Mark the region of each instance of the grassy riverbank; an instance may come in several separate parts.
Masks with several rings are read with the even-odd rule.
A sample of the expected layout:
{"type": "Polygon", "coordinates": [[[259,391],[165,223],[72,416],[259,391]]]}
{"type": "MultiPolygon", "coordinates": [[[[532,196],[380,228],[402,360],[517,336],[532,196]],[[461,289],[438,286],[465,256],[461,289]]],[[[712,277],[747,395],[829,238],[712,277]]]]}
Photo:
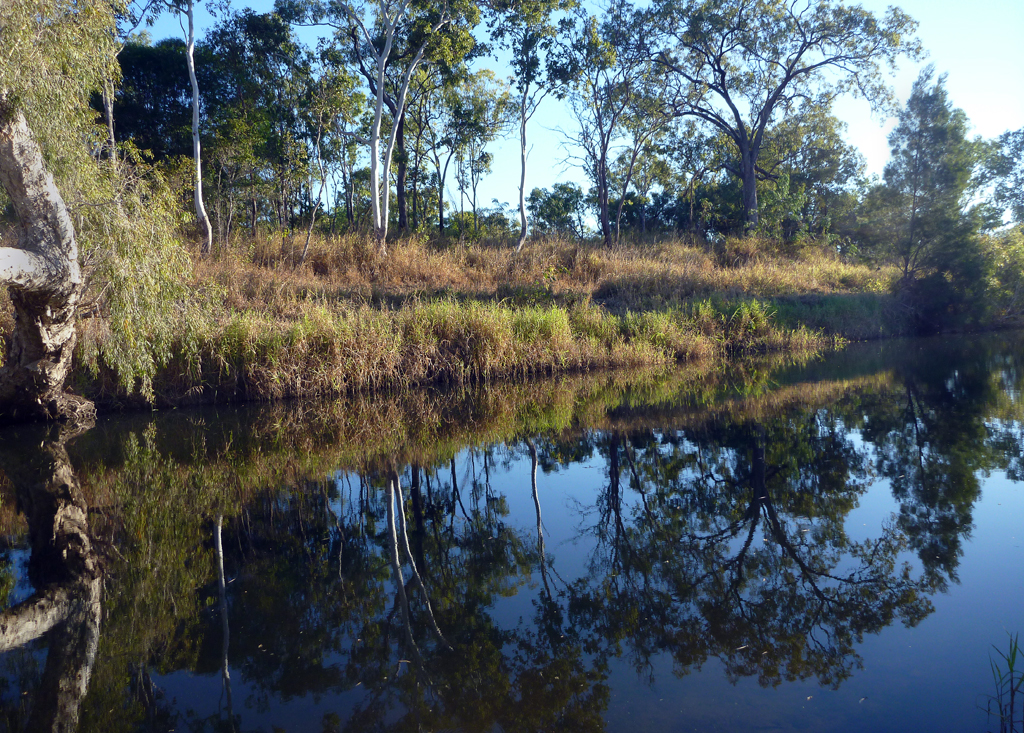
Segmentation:
{"type": "MultiPolygon", "coordinates": [[[[717,364],[755,354],[812,355],[842,340],[897,334],[902,326],[888,294],[896,272],[845,262],[816,248],[782,250],[765,241],[731,240],[714,249],[672,241],[611,248],[565,241],[533,242],[517,255],[507,246],[439,244],[413,238],[392,243],[384,257],[366,237],[314,238],[305,263],[296,264],[305,238],[275,235],[219,247],[209,258],[193,257],[189,286],[191,300],[166,316],[175,320],[175,337],[165,361],[141,391],[158,404],[324,396],[436,383],[458,384],[608,368],[666,366],[678,363],[717,364]]],[[[135,402],[101,347],[113,338],[111,324],[100,317],[83,320],[74,389],[104,404],[135,402]]],[[[128,338],[147,339],[146,333],[129,333],[128,338]]]]}

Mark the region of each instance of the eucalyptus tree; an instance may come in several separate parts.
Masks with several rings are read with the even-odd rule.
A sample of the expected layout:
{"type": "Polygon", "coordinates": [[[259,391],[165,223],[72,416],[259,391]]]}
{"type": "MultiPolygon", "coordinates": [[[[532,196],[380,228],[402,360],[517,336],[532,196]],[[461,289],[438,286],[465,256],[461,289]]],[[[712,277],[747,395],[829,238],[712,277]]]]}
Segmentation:
{"type": "Polygon", "coordinates": [[[458,164],[459,157],[465,149],[466,142],[481,135],[487,127],[486,120],[488,105],[482,96],[475,99],[472,91],[464,94],[460,90],[464,87],[471,89],[478,85],[478,92],[484,88],[475,83],[475,77],[464,66],[446,80],[437,79],[433,85],[427,82],[421,87],[422,97],[417,101],[418,135],[421,135],[427,146],[426,154],[434,169],[433,178],[436,185],[436,199],[439,233],[443,233],[446,227],[445,214],[445,190],[449,169],[453,160],[458,164]]]}
{"type": "Polygon", "coordinates": [[[351,42],[355,61],[366,78],[374,101],[370,128],[364,142],[369,148],[373,229],[380,251],[385,252],[389,219],[390,191],[389,175],[395,156],[399,131],[404,119],[407,96],[412,78],[420,64],[443,64],[454,67],[471,49],[475,42],[469,30],[479,22],[479,8],[470,0],[445,0],[420,4],[407,0],[385,0],[379,3],[356,4],[343,0],[278,0],[276,7],[283,16],[299,23],[326,25],[351,42]],[[394,73],[396,82],[389,131],[385,137],[384,129],[390,73],[394,73]]]}
{"type": "Polygon", "coordinates": [[[862,185],[865,178],[865,162],[858,150],[844,140],[846,124],[834,116],[828,107],[820,105],[804,105],[800,110],[771,126],[766,133],[760,166],[769,185],[777,184],[786,175],[793,192],[800,192],[804,200],[798,215],[802,224],[811,234],[828,235],[837,223],[851,215],[856,205],[858,185],[862,185]]]}
{"type": "Polygon", "coordinates": [[[633,137],[631,147],[621,150],[611,167],[611,183],[620,190],[620,199],[617,215],[616,229],[620,227],[630,186],[634,189],[635,195],[633,212],[626,211],[627,218],[635,213],[636,221],[632,223],[637,225],[641,233],[647,233],[647,212],[651,191],[658,185],[663,191],[673,185],[674,175],[665,154],[662,135],[655,135],[646,139],[633,137]]]}
{"type": "MultiPolygon", "coordinates": [[[[417,86],[410,80],[405,104],[399,108],[398,99],[403,81],[403,63],[412,50],[404,45],[392,58],[390,73],[385,74],[386,83],[383,88],[382,101],[395,125],[394,146],[395,176],[395,186],[398,226],[400,231],[406,231],[408,227],[408,203],[407,199],[408,159],[406,140],[407,115],[410,104],[415,98],[417,86]],[[398,69],[398,78],[395,78],[394,68],[398,69]]],[[[358,71],[365,79],[371,95],[376,96],[378,87],[375,69],[367,66],[360,52],[362,40],[356,33],[350,33],[351,48],[350,55],[358,71]]],[[[363,135],[361,140],[365,143],[368,138],[363,135]]]]}
{"type": "MultiPolygon", "coordinates": [[[[325,143],[334,142],[331,138],[336,131],[347,129],[361,110],[363,100],[362,95],[355,92],[355,79],[347,73],[344,66],[330,63],[330,53],[325,53],[320,59],[324,63],[313,83],[304,116],[313,151],[312,160],[319,186],[316,198],[311,207],[305,244],[299,262],[305,262],[316,219],[316,215],[322,203],[327,180],[325,156],[325,143]]],[[[344,155],[343,145],[334,145],[341,148],[340,155],[344,155]]]]}
{"type": "Polygon", "coordinates": [[[410,155],[411,169],[411,228],[416,231],[420,225],[420,202],[424,187],[429,185],[429,175],[426,170],[425,161],[430,159],[427,137],[433,134],[434,126],[440,113],[439,94],[444,81],[421,68],[414,76],[411,85],[412,90],[406,117],[411,143],[410,155]]]}
{"type": "Polygon", "coordinates": [[[568,18],[556,19],[556,15],[572,10],[578,5],[577,0],[497,0],[487,5],[492,12],[489,23],[492,39],[511,54],[512,79],[516,92],[520,146],[519,214],[520,218],[520,231],[515,250],[521,250],[526,240],[528,224],[525,184],[528,154],[527,124],[545,98],[560,86],[559,81],[550,71],[545,62],[558,33],[567,29],[568,18]]]}
{"type": "Polygon", "coordinates": [[[885,69],[892,70],[901,54],[917,59],[922,53],[919,41],[913,35],[917,25],[906,13],[892,6],[881,19],[859,6],[846,6],[827,0],[657,0],[641,14],[645,26],[636,35],[638,45],[661,68],[673,89],[671,103],[676,115],[694,117],[726,135],[735,147],[737,158],[727,169],[741,181],[746,228],[751,232],[758,224],[757,176],[761,175],[759,159],[767,131],[778,115],[788,115],[808,99],[824,104],[845,92],[866,99],[876,111],[891,106],[892,94],[882,78],[885,69]]]}
{"type": "Polygon", "coordinates": [[[315,154],[315,130],[311,131],[308,116],[318,83],[316,64],[323,73],[324,65],[295,36],[289,25],[274,13],[259,14],[248,9],[227,15],[212,28],[200,50],[209,59],[203,103],[209,128],[211,147],[220,159],[236,154],[230,165],[244,169],[251,207],[250,218],[253,228],[259,216],[258,198],[271,204],[269,215],[281,227],[293,227],[303,209],[303,188],[308,182],[307,170],[315,154]]]}
{"type": "MultiPolygon", "coordinates": [[[[397,222],[400,232],[408,232],[408,193],[410,169],[410,159],[407,141],[407,130],[410,107],[416,103],[421,93],[430,94],[438,89],[455,88],[464,78],[466,61],[474,54],[475,40],[466,27],[447,26],[442,32],[448,36],[431,42],[427,56],[410,77],[406,75],[409,63],[419,51],[422,39],[412,32],[401,37],[388,63],[383,90],[382,99],[394,128],[395,195],[397,208],[397,222]],[[404,85],[406,89],[404,105],[399,103],[404,85]]],[[[351,61],[360,74],[365,78],[371,95],[377,96],[378,83],[376,66],[368,65],[362,38],[350,29],[349,36],[351,61]]],[[[422,172],[414,168],[411,172],[416,185],[422,172]]],[[[422,142],[422,130],[415,132],[417,144],[422,142]]],[[[367,143],[370,137],[366,135],[362,140],[367,143]]]]}
{"type": "Polygon", "coordinates": [[[664,144],[666,161],[670,169],[670,174],[665,180],[666,186],[653,200],[652,215],[663,225],[676,230],[685,229],[693,234],[702,233],[705,237],[715,216],[711,209],[710,202],[705,199],[698,204],[699,194],[709,186],[722,169],[722,160],[728,156],[719,136],[707,134],[706,130],[694,120],[679,119],[668,131],[664,144]]]}
{"type": "Polygon", "coordinates": [[[506,132],[509,125],[513,105],[508,89],[489,69],[483,69],[468,76],[466,80],[458,86],[453,99],[456,106],[455,115],[460,121],[459,127],[461,131],[456,147],[457,172],[460,191],[463,195],[469,194],[473,214],[475,232],[478,227],[478,212],[477,189],[483,175],[490,171],[492,157],[486,150],[487,145],[506,132]]]}
{"type": "Polygon", "coordinates": [[[552,233],[575,236],[581,242],[587,234],[586,220],[586,197],[580,186],[572,182],[561,182],[553,185],[551,190],[536,188],[531,192],[527,200],[527,205],[531,216],[536,223],[537,230],[541,233],[552,233]]]}
{"type": "MultiPolygon", "coordinates": [[[[617,244],[620,238],[623,209],[630,186],[635,183],[639,195],[645,198],[658,176],[664,177],[667,172],[667,164],[659,157],[655,142],[665,131],[670,122],[670,116],[660,97],[661,88],[655,83],[641,83],[637,94],[623,116],[622,124],[625,134],[625,145],[616,160],[612,162],[611,185],[617,182],[621,188],[616,212],[615,227],[615,240],[617,244]]],[[[641,212],[642,229],[646,229],[641,212]]]]}
{"type": "Polygon", "coordinates": [[[193,194],[197,225],[201,239],[200,250],[202,254],[208,254],[212,248],[212,226],[206,211],[203,195],[203,186],[201,144],[199,129],[200,123],[200,94],[194,57],[195,45],[195,0],[164,0],[168,9],[177,14],[179,18],[183,16],[187,19],[186,42],[186,61],[191,86],[192,100],[192,150],[194,162],[194,179],[193,194]]]}
{"type": "Polygon", "coordinates": [[[652,84],[649,64],[645,58],[633,53],[627,44],[629,29],[624,25],[622,8],[614,7],[600,21],[594,16],[582,17],[562,45],[556,65],[558,76],[567,82],[570,110],[579,127],[575,134],[566,136],[570,145],[580,150],[584,169],[595,186],[600,232],[606,247],[613,243],[610,215],[610,175],[613,148],[624,134],[626,118],[634,112],[634,142],[641,146],[660,125],[657,121],[667,118],[661,113],[657,90],[649,95],[652,84]]]}

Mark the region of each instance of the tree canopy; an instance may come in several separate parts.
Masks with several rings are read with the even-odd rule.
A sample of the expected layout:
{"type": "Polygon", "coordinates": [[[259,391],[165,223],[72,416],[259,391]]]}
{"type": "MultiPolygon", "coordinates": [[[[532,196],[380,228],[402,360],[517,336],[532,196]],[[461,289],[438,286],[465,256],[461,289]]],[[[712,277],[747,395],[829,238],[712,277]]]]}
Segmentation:
{"type": "Polygon", "coordinates": [[[790,114],[809,99],[821,105],[846,92],[866,98],[876,109],[891,104],[892,96],[882,72],[893,69],[900,55],[920,56],[921,45],[913,36],[917,23],[898,8],[891,7],[881,19],[860,7],[826,2],[785,2],[781,0],[658,0],[644,15],[640,44],[671,80],[672,94],[669,100],[678,115],[694,117],[723,132],[734,144],[737,160],[726,168],[742,182],[744,209],[748,228],[756,227],[759,217],[756,183],[759,172],[759,158],[767,130],[779,115],[790,114]]]}

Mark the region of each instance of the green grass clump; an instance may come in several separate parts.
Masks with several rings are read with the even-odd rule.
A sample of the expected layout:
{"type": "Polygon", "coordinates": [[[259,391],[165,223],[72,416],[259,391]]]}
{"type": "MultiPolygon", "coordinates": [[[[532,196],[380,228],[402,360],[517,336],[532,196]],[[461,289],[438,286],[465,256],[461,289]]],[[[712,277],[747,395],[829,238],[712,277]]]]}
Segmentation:
{"type": "MultiPolygon", "coordinates": [[[[270,400],[398,389],[418,385],[441,383],[459,385],[530,376],[624,367],[655,366],[728,358],[732,354],[779,352],[813,353],[827,344],[825,340],[803,331],[777,328],[768,307],[757,301],[744,301],[734,306],[697,305],[693,308],[616,315],[594,304],[515,306],[505,302],[443,300],[412,302],[397,308],[379,308],[369,305],[311,304],[294,320],[255,311],[234,312],[219,320],[210,320],[181,335],[181,343],[198,344],[198,348],[181,349],[153,381],[159,403],[178,403],[216,400],[270,400]]],[[[100,399],[126,395],[117,388],[112,371],[84,387],[83,391],[100,399]]]]}

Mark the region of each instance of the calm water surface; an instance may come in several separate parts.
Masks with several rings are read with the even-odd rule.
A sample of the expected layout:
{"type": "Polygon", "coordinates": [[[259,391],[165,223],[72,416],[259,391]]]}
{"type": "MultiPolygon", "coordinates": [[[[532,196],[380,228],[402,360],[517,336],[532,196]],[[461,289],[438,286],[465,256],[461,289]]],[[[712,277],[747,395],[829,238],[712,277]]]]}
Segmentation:
{"type": "Polygon", "coordinates": [[[739,374],[614,375],[326,404],[183,410],[105,420],[77,436],[37,427],[6,431],[0,438],[2,482],[0,592],[0,730],[175,731],[686,731],[691,730],[998,731],[992,663],[1024,627],[1024,336],[1002,336],[862,345],[801,367],[749,366],[739,374]]]}

